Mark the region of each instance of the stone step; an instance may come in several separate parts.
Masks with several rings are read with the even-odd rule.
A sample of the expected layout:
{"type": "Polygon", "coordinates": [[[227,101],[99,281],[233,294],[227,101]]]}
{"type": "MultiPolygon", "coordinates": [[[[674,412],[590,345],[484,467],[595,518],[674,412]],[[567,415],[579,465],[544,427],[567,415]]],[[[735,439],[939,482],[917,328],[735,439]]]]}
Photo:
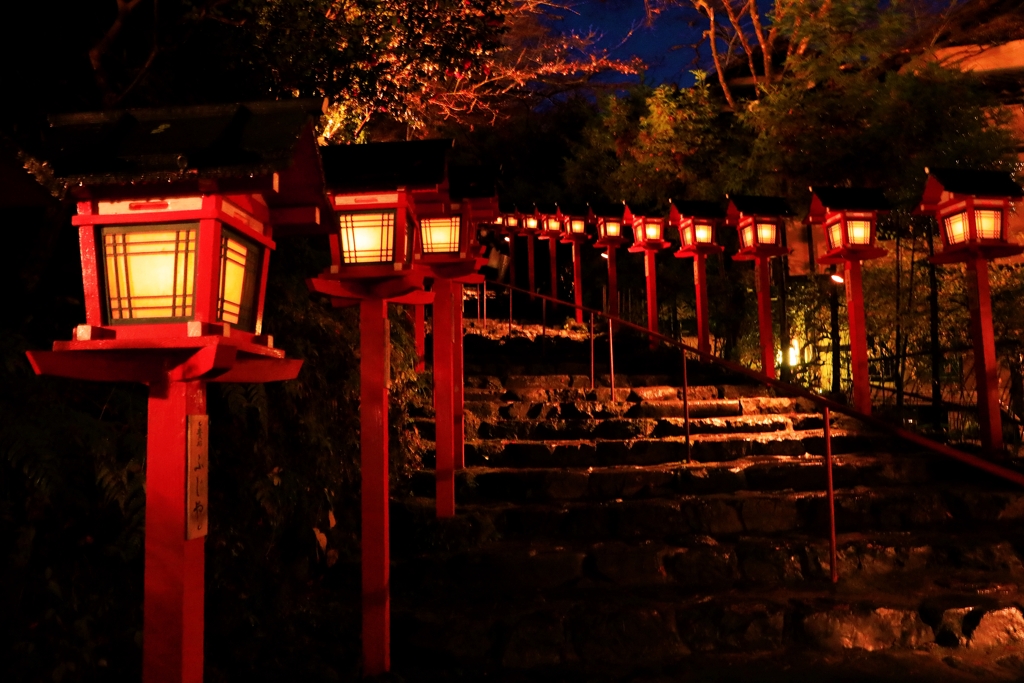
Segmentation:
{"type": "Polygon", "coordinates": [[[465,402],[465,411],[482,419],[603,419],[617,417],[642,418],[685,417],[687,407],[691,418],[708,417],[724,417],[744,415],[781,415],[793,413],[818,413],[807,402],[786,398],[716,399],[707,400],[691,398],[684,404],[683,400],[621,401],[617,402],[585,400],[574,401],[522,400],[511,400],[504,398],[481,400],[477,397],[468,398],[465,402]]]}
{"type": "MultiPolygon", "coordinates": [[[[677,417],[656,419],[631,417],[583,419],[547,417],[539,419],[511,419],[485,420],[477,424],[467,426],[466,439],[537,440],[570,440],[658,438],[686,435],[686,422],[685,418],[677,417]]],[[[821,416],[813,414],[789,415],[749,415],[723,418],[719,417],[693,418],[689,420],[690,435],[719,434],[744,435],[821,429],[823,424],[821,416]]],[[[430,433],[424,429],[424,437],[430,433]]]]}
{"type": "MultiPolygon", "coordinates": [[[[562,469],[469,467],[456,472],[456,499],[460,504],[490,502],[526,502],[649,498],[744,491],[822,491],[827,478],[821,456],[762,456],[721,463],[677,463],[647,466],[617,466],[562,469]]],[[[929,462],[923,457],[900,457],[859,454],[836,456],[833,468],[835,487],[839,489],[858,486],[892,486],[900,484],[922,484],[930,480],[929,462]]],[[[432,497],[435,490],[435,475],[431,469],[414,472],[411,488],[416,495],[432,497]]]]}
{"type": "MultiPolygon", "coordinates": [[[[464,541],[471,544],[498,538],[509,540],[624,541],[659,541],[695,535],[710,535],[720,539],[755,534],[773,537],[796,533],[826,534],[828,522],[828,502],[823,491],[740,491],[739,492],[675,496],[668,498],[627,498],[596,502],[575,501],[516,503],[462,504],[457,507],[458,524],[471,531],[464,541]]],[[[1014,529],[1024,517],[1024,491],[991,491],[968,487],[917,485],[910,487],[859,487],[837,491],[835,499],[837,530],[841,533],[877,531],[953,531],[983,528],[1014,529]]],[[[450,533],[446,520],[435,520],[433,499],[414,497],[405,502],[406,523],[416,527],[415,535],[429,548],[438,534],[450,533]]]]}
{"type": "Polygon", "coordinates": [[[454,604],[437,595],[425,610],[422,598],[394,601],[395,648],[418,663],[416,668],[447,662],[470,675],[459,680],[545,681],[810,680],[960,681],[1015,680],[1024,670],[1020,653],[1024,616],[1015,602],[1016,594],[994,599],[974,595],[922,596],[883,591],[852,603],[825,590],[796,592],[779,590],[761,593],[672,599],[602,593],[602,599],[540,597],[509,602],[483,598],[471,604],[454,604]],[[850,658],[852,649],[865,653],[853,660],[864,667],[864,655],[912,653],[913,662],[894,666],[890,657],[859,674],[856,667],[837,671],[836,659],[850,658]],[[734,679],[732,668],[709,666],[709,655],[760,655],[761,674],[748,662],[748,675],[734,679]],[[831,676],[794,676],[808,659],[826,656],[832,662],[831,676]],[[694,670],[705,673],[696,679],[694,670]]]}
{"type": "MultiPolygon", "coordinates": [[[[551,403],[568,402],[616,402],[683,401],[683,388],[671,385],[659,385],[639,387],[625,387],[617,385],[613,393],[610,387],[596,387],[592,389],[588,386],[565,388],[519,387],[512,388],[498,387],[478,388],[467,385],[464,389],[464,400],[476,402],[500,402],[521,401],[551,403]]],[[[754,401],[763,400],[788,401],[787,406],[804,405],[811,409],[813,404],[807,401],[772,397],[764,391],[748,391],[749,387],[726,385],[689,386],[685,396],[692,401],[729,400],[733,401],[743,399],[754,401]]]]}
{"type": "MultiPolygon", "coordinates": [[[[487,594],[493,597],[530,595],[542,591],[556,591],[560,595],[595,593],[603,589],[647,588],[646,595],[665,595],[674,599],[713,591],[755,591],[770,587],[785,587],[792,590],[817,590],[831,587],[828,538],[798,535],[783,539],[744,537],[721,542],[709,537],[695,537],[674,543],[609,541],[583,542],[503,541],[451,553],[437,552],[409,558],[395,564],[394,584],[407,592],[448,590],[487,594]]],[[[841,581],[833,588],[835,595],[854,596],[868,590],[908,590],[915,593],[960,591],[969,593],[978,584],[1017,590],[1024,579],[1024,564],[1013,543],[997,534],[916,534],[904,533],[844,534],[837,537],[837,570],[841,581]]],[[[1022,539],[1019,532],[1012,537],[1019,543],[1022,539]]]]}
{"type": "MultiPolygon", "coordinates": [[[[699,462],[714,462],[731,461],[753,456],[824,454],[824,438],[819,430],[745,434],[698,434],[691,437],[689,454],[685,437],[676,436],[657,438],[568,440],[475,440],[465,442],[465,461],[467,466],[516,467],[590,467],[620,465],[648,465],[683,462],[689,459],[699,462]]],[[[833,453],[848,453],[880,450],[871,437],[835,429],[832,436],[833,453]]],[[[428,448],[423,461],[427,467],[433,467],[433,449],[428,448]]]]}

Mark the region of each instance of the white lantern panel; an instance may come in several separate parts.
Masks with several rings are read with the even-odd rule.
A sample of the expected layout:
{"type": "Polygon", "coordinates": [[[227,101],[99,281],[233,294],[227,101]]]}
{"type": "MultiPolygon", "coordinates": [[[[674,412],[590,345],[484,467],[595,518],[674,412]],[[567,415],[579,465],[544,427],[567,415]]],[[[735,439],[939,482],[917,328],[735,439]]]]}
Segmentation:
{"type": "Polygon", "coordinates": [[[153,319],[192,318],[193,312],[198,222],[148,226],[144,228],[130,227],[110,227],[102,230],[107,300],[110,322],[134,319],[153,319]]]}
{"type": "Polygon", "coordinates": [[[945,218],[946,237],[950,244],[957,244],[966,242],[968,240],[969,232],[967,217],[966,212],[961,212],[945,218]]]}
{"type": "Polygon", "coordinates": [[[776,244],[777,226],[773,223],[757,223],[757,242],[761,245],[772,245],[776,244]]]}
{"type": "Polygon", "coordinates": [[[358,264],[389,263],[394,261],[394,238],[396,219],[395,211],[363,212],[342,214],[339,218],[342,259],[345,264],[358,264]]]}
{"type": "Polygon", "coordinates": [[[1002,238],[1001,219],[1003,213],[999,210],[979,210],[975,210],[975,220],[978,239],[990,239],[997,240],[1002,238]]]}
{"type": "Polygon", "coordinates": [[[454,253],[459,251],[461,226],[461,216],[429,218],[421,219],[420,224],[423,254],[448,253],[454,253]]]}
{"type": "Polygon", "coordinates": [[[713,231],[712,226],[705,224],[694,224],[694,231],[696,242],[700,244],[709,244],[713,243],[713,231]]]}
{"type": "Polygon", "coordinates": [[[748,248],[754,246],[754,228],[752,225],[748,225],[740,229],[740,234],[741,246],[744,248],[748,248]]]}
{"type": "Polygon", "coordinates": [[[618,237],[621,233],[621,222],[616,220],[607,220],[604,222],[605,230],[605,237],[618,237]]]}
{"type": "Polygon", "coordinates": [[[841,222],[837,222],[827,226],[827,232],[830,245],[830,249],[840,248],[842,245],[842,226],[841,222]]]}
{"type": "Polygon", "coordinates": [[[581,219],[571,219],[569,222],[570,232],[577,234],[581,234],[585,232],[585,221],[581,219]]]}
{"type": "Polygon", "coordinates": [[[860,246],[870,245],[871,235],[871,220],[850,219],[846,220],[848,240],[851,245],[862,245],[860,246]]]}

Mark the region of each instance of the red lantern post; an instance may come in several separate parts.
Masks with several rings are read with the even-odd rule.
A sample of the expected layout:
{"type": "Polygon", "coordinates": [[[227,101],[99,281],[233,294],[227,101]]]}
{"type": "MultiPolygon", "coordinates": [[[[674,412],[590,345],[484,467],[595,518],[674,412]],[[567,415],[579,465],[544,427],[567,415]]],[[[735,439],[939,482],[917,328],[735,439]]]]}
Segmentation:
{"type": "Polygon", "coordinates": [[[623,219],[610,211],[606,212],[606,216],[596,217],[591,210],[591,218],[597,225],[598,238],[594,246],[605,248],[604,256],[608,263],[608,292],[607,311],[609,315],[615,317],[619,316],[618,299],[616,252],[617,248],[626,242],[623,232],[623,219]]]}
{"type": "Polygon", "coordinates": [[[263,382],[294,379],[302,362],[288,359],[262,331],[264,299],[274,223],[302,226],[319,218],[319,207],[291,190],[307,173],[316,176],[316,147],[311,118],[320,114],[320,103],[296,101],[173,110],[140,110],[54,117],[50,131],[60,144],[51,161],[55,174],[79,202],[72,222],[79,230],[86,323],[77,327],[71,341],[55,342],[52,350],[27,353],[36,373],[93,381],[140,382],[149,386],[143,624],[143,680],[147,683],[198,683],[203,678],[204,588],[204,547],[208,515],[208,419],[205,414],[207,382],[263,382]],[[227,120],[236,122],[238,140],[257,130],[269,146],[245,151],[255,158],[250,168],[206,163],[192,170],[184,149],[199,159],[214,152],[235,160],[242,151],[217,137],[227,120]],[[106,129],[108,144],[97,154],[94,139],[106,129]],[[110,168],[132,168],[135,163],[146,171],[109,172],[110,168]]]}
{"type": "MultiPolygon", "coordinates": [[[[388,387],[390,382],[388,300],[399,300],[423,287],[423,273],[411,268],[411,255],[415,229],[412,194],[400,186],[392,191],[345,194],[331,191],[328,196],[335,211],[337,228],[330,236],[332,263],[328,270],[307,281],[311,291],[329,296],[335,306],[360,305],[360,340],[361,510],[363,629],[364,673],[375,676],[390,669],[390,653],[388,427],[388,387]]],[[[345,147],[323,149],[325,171],[330,185],[332,166],[345,164],[345,147]]]]}
{"type": "Polygon", "coordinates": [[[807,222],[822,227],[829,251],[819,261],[824,264],[843,263],[844,268],[850,341],[854,408],[865,414],[870,414],[872,409],[870,389],[865,320],[861,273],[861,262],[883,257],[887,251],[876,246],[876,229],[878,212],[889,207],[880,189],[811,187],[812,199],[807,222]]]}
{"type": "Polygon", "coordinates": [[[730,197],[726,220],[737,229],[740,239],[740,250],[731,257],[735,260],[754,260],[755,264],[762,363],[762,373],[775,379],[775,356],[770,285],[770,258],[788,254],[789,250],[782,244],[785,227],[783,217],[792,214],[784,199],[772,197],[748,196],[735,195],[730,197]]]}
{"type": "MultiPolygon", "coordinates": [[[[647,301],[647,307],[648,329],[653,333],[658,334],[658,312],[656,274],[656,264],[655,257],[657,252],[671,245],[662,239],[664,230],[665,220],[661,218],[657,218],[642,216],[634,216],[632,222],[634,237],[634,241],[628,250],[632,253],[640,253],[644,254],[647,301]]],[[[655,346],[655,338],[651,337],[651,344],[655,346]]],[[[628,206],[625,214],[631,215],[628,206]]]]}
{"type": "Polygon", "coordinates": [[[706,260],[709,255],[720,253],[724,249],[716,243],[716,229],[725,217],[725,213],[716,202],[689,201],[671,204],[669,220],[679,231],[681,247],[674,255],[678,258],[693,258],[696,305],[698,350],[703,353],[711,353],[709,312],[707,286],[706,260]]]}
{"type": "Polygon", "coordinates": [[[970,306],[979,422],[983,447],[994,454],[1003,450],[1001,414],[998,399],[999,370],[995,349],[988,271],[988,262],[993,259],[1023,253],[1024,247],[1010,243],[1007,232],[1011,199],[1024,198],[1024,190],[1014,182],[1009,173],[960,169],[926,169],[928,177],[918,211],[934,214],[939,224],[943,241],[943,250],[931,258],[936,264],[965,263],[970,306]]]}
{"type": "Polygon", "coordinates": [[[588,239],[586,232],[586,218],[582,215],[563,215],[562,218],[565,229],[562,235],[561,243],[568,243],[572,245],[573,272],[573,292],[575,307],[575,319],[578,325],[583,323],[582,263],[581,247],[588,239]]]}

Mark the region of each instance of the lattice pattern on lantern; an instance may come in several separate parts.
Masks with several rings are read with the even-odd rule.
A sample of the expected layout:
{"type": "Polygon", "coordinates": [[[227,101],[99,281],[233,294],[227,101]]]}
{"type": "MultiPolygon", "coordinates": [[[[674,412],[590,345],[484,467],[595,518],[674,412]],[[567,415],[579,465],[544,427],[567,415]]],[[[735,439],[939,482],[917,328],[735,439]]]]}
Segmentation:
{"type": "Polygon", "coordinates": [[[557,218],[552,217],[545,219],[545,230],[551,232],[560,232],[562,228],[561,221],[557,218]]]}
{"type": "Polygon", "coordinates": [[[396,211],[385,211],[383,212],[361,212],[345,213],[340,215],[340,235],[342,256],[344,264],[357,264],[386,263],[394,261],[394,238],[396,218],[396,211]]]}
{"type": "Polygon", "coordinates": [[[259,269],[261,265],[261,253],[258,247],[228,230],[224,230],[222,234],[220,258],[219,286],[217,307],[218,319],[251,331],[254,327],[255,297],[259,281],[259,269]]]}
{"type": "Polygon", "coordinates": [[[643,231],[644,239],[648,241],[657,241],[661,239],[662,226],[660,221],[650,219],[644,220],[643,231]]]}
{"type": "Polygon", "coordinates": [[[842,223],[840,219],[834,223],[830,224],[827,228],[830,246],[831,249],[836,249],[842,247],[842,223]]]}
{"type": "Polygon", "coordinates": [[[102,230],[105,265],[105,279],[110,323],[138,319],[152,319],[191,318],[193,314],[198,223],[158,224],[144,228],[130,227],[109,227],[102,230]]]}
{"type": "Polygon", "coordinates": [[[525,225],[526,229],[532,230],[536,230],[538,227],[538,219],[534,217],[527,217],[525,220],[525,225]]]}
{"type": "Polygon", "coordinates": [[[618,237],[621,233],[621,222],[617,220],[606,220],[603,222],[604,228],[604,237],[618,237]]]}
{"type": "Polygon", "coordinates": [[[451,217],[429,218],[420,219],[420,227],[423,250],[423,254],[454,253],[459,251],[460,245],[461,217],[456,215],[451,217]]]}
{"type": "Polygon", "coordinates": [[[966,242],[969,234],[969,229],[966,212],[960,212],[951,216],[945,218],[946,234],[950,244],[956,244],[966,242]]]}
{"type": "Polygon", "coordinates": [[[740,230],[741,247],[748,248],[754,246],[754,229],[753,225],[747,225],[740,230]]]}
{"type": "Polygon", "coordinates": [[[859,219],[846,219],[847,235],[850,244],[862,246],[871,244],[871,221],[859,219]]]}
{"type": "Polygon", "coordinates": [[[585,231],[585,220],[581,219],[570,219],[568,222],[569,232],[576,234],[583,234],[585,231]]]}
{"type": "Polygon", "coordinates": [[[1002,239],[1002,228],[1001,224],[1002,212],[999,210],[987,210],[979,209],[975,211],[975,221],[978,239],[1002,239]]]}
{"type": "Polygon", "coordinates": [[[777,227],[775,223],[766,223],[762,222],[757,224],[757,242],[761,245],[776,245],[777,227]]]}

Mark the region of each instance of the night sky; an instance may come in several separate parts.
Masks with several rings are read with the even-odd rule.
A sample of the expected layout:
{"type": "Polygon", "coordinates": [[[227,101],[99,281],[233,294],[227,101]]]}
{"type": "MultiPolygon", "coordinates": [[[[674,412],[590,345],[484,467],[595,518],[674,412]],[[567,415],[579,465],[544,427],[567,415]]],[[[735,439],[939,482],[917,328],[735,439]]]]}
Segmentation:
{"type": "Polygon", "coordinates": [[[704,23],[693,9],[678,8],[661,12],[652,26],[645,25],[645,9],[643,0],[575,0],[570,11],[557,11],[562,18],[554,23],[556,29],[586,32],[592,29],[604,36],[597,46],[610,50],[612,56],[622,58],[637,55],[649,66],[645,76],[648,83],[654,85],[669,82],[685,85],[691,84],[693,79],[689,72],[695,68],[693,44],[699,42],[704,23]],[[626,38],[632,28],[633,34],[626,38]]]}

